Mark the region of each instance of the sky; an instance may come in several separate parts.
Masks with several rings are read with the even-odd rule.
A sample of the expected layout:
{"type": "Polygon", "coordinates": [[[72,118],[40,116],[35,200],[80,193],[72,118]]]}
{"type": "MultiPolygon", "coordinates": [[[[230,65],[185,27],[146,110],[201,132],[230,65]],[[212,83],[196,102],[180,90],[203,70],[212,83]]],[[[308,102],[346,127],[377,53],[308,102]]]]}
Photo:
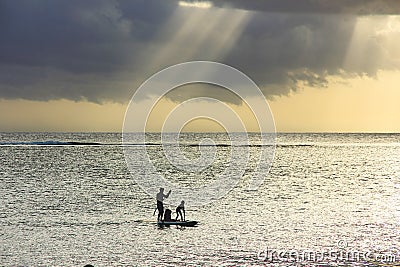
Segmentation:
{"type": "MultiPolygon", "coordinates": [[[[397,87],[400,83],[400,0],[335,0],[215,0],[211,1],[145,0],[120,1],[116,0],[62,0],[58,1],[0,0],[0,131],[121,131],[128,103],[139,86],[155,73],[175,64],[196,60],[221,62],[242,71],[256,83],[264,95],[262,99],[250,90],[239,97],[220,87],[207,85],[192,85],[180,87],[165,95],[155,106],[145,128],[149,131],[159,131],[172,110],[187,100],[200,97],[214,98],[230,107],[244,123],[248,131],[255,131],[259,129],[250,108],[245,104],[245,100],[254,99],[253,103],[268,101],[278,132],[400,132],[400,91],[397,87]]],[[[223,131],[224,127],[212,120],[196,119],[181,127],[187,131],[223,131]]],[[[217,102],[202,99],[190,103],[190,109],[220,112],[217,102]]],[[[139,111],[150,102],[155,100],[150,91],[135,107],[139,111]]]]}

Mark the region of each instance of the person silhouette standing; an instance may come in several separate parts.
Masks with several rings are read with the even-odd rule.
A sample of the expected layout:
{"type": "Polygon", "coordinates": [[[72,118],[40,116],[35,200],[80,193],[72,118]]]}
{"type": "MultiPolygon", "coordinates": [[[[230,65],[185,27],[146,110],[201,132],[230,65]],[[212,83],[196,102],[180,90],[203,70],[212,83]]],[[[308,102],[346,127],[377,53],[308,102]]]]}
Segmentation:
{"type": "Polygon", "coordinates": [[[174,220],[178,220],[179,214],[181,218],[181,221],[185,221],[185,212],[184,203],[186,203],[182,200],[178,207],[176,209],[176,219],[174,220]],[[183,210],[183,215],[182,213],[183,210]]]}
{"type": "Polygon", "coordinates": [[[164,192],[164,188],[160,188],[159,194],[158,192],[156,196],[157,201],[158,219],[158,221],[161,221],[163,218],[164,211],[163,202],[165,198],[168,198],[171,192],[171,189],[165,196],[164,192]]]}

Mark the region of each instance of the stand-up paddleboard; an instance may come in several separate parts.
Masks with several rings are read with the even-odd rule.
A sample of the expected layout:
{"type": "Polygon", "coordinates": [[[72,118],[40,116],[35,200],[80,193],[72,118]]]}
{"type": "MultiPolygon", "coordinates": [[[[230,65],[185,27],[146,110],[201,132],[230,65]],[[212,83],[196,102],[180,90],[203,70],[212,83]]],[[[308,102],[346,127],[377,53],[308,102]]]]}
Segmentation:
{"type": "Polygon", "coordinates": [[[158,220],[157,225],[162,226],[168,226],[175,225],[180,226],[193,227],[197,225],[198,223],[198,221],[159,221],[158,220]]]}

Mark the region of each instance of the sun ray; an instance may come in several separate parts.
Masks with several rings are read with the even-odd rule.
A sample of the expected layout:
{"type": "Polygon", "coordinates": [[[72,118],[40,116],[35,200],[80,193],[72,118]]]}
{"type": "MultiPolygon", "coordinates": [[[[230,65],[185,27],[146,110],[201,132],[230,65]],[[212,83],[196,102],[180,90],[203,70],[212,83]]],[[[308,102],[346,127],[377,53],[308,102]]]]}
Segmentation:
{"type": "Polygon", "coordinates": [[[156,39],[163,43],[163,46],[153,47],[149,47],[152,53],[143,53],[147,55],[151,54],[151,58],[143,58],[140,62],[145,62],[142,67],[143,73],[148,75],[157,71],[164,67],[177,63],[193,60],[221,60],[231,49],[243,31],[251,16],[252,12],[241,10],[217,8],[188,8],[180,3],[170,18],[160,30],[156,39]]]}
{"type": "Polygon", "coordinates": [[[348,47],[347,53],[344,59],[343,68],[348,71],[371,75],[376,75],[377,71],[381,68],[383,63],[392,62],[393,66],[397,66],[400,61],[400,53],[398,49],[398,43],[400,40],[400,23],[399,16],[364,16],[357,18],[354,28],[354,31],[348,47]]]}
{"type": "Polygon", "coordinates": [[[179,1],[178,4],[180,6],[187,7],[204,8],[211,8],[213,5],[213,3],[209,1],[194,1],[190,2],[186,1],[179,1]]]}

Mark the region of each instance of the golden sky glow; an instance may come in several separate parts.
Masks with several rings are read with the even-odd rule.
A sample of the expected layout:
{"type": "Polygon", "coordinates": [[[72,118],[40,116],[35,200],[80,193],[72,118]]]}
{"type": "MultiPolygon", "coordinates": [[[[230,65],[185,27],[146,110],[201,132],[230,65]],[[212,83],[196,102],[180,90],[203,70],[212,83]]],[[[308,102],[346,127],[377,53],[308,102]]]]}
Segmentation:
{"type": "Polygon", "coordinates": [[[340,81],[333,82],[329,87],[324,89],[308,88],[288,96],[277,97],[275,101],[270,101],[270,105],[273,111],[277,128],[278,130],[288,132],[298,132],[303,130],[310,132],[400,132],[400,105],[397,103],[400,98],[400,91],[398,86],[400,83],[400,72],[380,72],[377,79],[364,77],[349,80],[344,83],[340,81]]]}
{"type": "MultiPolygon", "coordinates": [[[[400,132],[400,106],[398,102],[400,98],[400,91],[397,87],[400,83],[400,72],[380,72],[376,78],[360,77],[347,80],[339,79],[332,76],[329,87],[320,89],[307,87],[299,91],[286,96],[277,97],[268,101],[274,116],[277,131],[284,132],[400,132]]],[[[0,100],[0,123],[2,131],[113,131],[117,132],[121,131],[126,105],[115,103],[95,104],[87,102],[77,102],[66,100],[59,100],[46,102],[19,100],[0,100]]],[[[167,115],[177,104],[167,99],[162,99],[157,105],[149,119],[147,130],[152,131],[159,131],[167,115]]],[[[184,127],[184,131],[221,131],[222,129],[216,122],[200,119],[191,122],[184,127]]],[[[232,109],[237,112],[249,131],[257,131],[257,126],[249,109],[244,105],[228,104],[232,109]]],[[[215,108],[213,103],[201,102],[193,105],[192,109],[215,108]]]]}
{"type": "Polygon", "coordinates": [[[21,100],[0,100],[0,123],[1,131],[42,131],[75,132],[98,131],[104,132],[113,131],[121,131],[123,119],[123,115],[125,111],[126,106],[121,104],[111,103],[101,105],[87,102],[76,102],[68,100],[57,100],[45,102],[21,100]]]}

